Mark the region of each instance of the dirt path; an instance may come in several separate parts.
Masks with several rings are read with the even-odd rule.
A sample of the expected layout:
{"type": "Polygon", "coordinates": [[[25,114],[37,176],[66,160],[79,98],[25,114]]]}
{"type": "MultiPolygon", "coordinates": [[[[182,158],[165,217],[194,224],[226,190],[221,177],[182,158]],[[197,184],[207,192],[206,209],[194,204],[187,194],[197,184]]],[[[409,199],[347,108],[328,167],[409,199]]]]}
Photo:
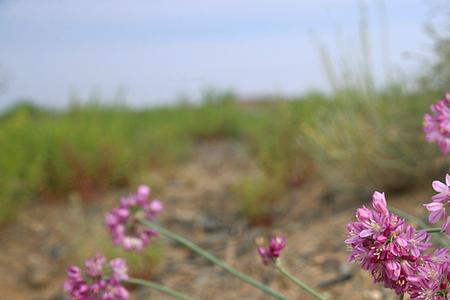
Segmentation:
{"type": "MultiPolygon", "coordinates": [[[[372,284],[370,276],[347,263],[347,252],[343,243],[345,236],[345,226],[354,216],[354,208],[361,204],[325,198],[323,188],[318,184],[308,183],[299,189],[286,193],[275,213],[275,224],[270,228],[250,227],[242,217],[229,189],[240,175],[258,174],[258,168],[241,144],[231,140],[199,144],[191,161],[181,166],[171,174],[170,179],[164,179],[160,197],[167,208],[160,220],[166,227],[183,234],[237,268],[281,291],[292,299],[309,299],[306,295],[276,274],[268,267],[262,266],[256,254],[254,241],[259,236],[265,236],[279,231],[288,237],[288,246],[283,255],[283,263],[291,272],[316,287],[330,299],[396,299],[392,293],[372,284]]],[[[67,204],[31,206],[19,215],[18,220],[0,229],[0,288],[3,299],[16,300],[54,300],[65,299],[60,287],[64,279],[64,270],[68,263],[66,253],[73,250],[59,229],[64,223],[69,208],[67,204]]],[[[188,293],[199,299],[265,299],[269,298],[176,245],[170,244],[166,248],[165,262],[153,276],[154,280],[188,293]]],[[[388,197],[389,202],[419,215],[425,215],[420,204],[432,194],[430,188],[398,197],[388,197]]],[[[106,207],[111,207],[116,200],[114,195],[105,197],[101,205],[94,205],[90,211],[101,220],[106,207]]],[[[168,299],[158,293],[146,290],[133,291],[132,299],[168,299]]]]}

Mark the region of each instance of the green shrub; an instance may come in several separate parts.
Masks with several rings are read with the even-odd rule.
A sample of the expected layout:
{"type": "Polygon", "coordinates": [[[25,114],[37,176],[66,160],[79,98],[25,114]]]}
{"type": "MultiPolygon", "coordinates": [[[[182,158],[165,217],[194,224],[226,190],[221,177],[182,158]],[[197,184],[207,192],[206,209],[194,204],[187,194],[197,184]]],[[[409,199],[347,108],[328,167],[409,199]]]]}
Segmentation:
{"type": "Polygon", "coordinates": [[[290,102],[282,99],[272,103],[266,103],[261,111],[249,111],[242,123],[242,130],[245,142],[249,144],[250,148],[260,167],[264,172],[267,177],[283,186],[290,187],[299,185],[306,179],[312,175],[313,167],[311,156],[306,150],[306,145],[303,132],[301,130],[301,124],[310,122],[311,114],[314,114],[317,104],[306,100],[301,100],[290,102]]]}
{"type": "Polygon", "coordinates": [[[406,93],[401,88],[394,88],[378,93],[369,99],[355,91],[347,92],[338,95],[325,107],[317,113],[317,121],[305,127],[304,131],[310,145],[309,151],[313,156],[320,173],[332,187],[356,191],[356,190],[393,189],[401,189],[413,186],[417,182],[428,180],[441,167],[437,161],[440,157],[434,147],[426,142],[421,127],[423,114],[428,108],[430,102],[435,101],[424,95],[406,93]]]}

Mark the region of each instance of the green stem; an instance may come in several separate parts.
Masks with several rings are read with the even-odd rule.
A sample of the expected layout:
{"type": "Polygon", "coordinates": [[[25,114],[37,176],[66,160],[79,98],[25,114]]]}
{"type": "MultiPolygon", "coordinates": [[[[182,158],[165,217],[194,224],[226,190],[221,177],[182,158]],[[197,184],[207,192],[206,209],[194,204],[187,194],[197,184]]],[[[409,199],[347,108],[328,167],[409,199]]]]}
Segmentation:
{"type": "Polygon", "coordinates": [[[425,228],[424,230],[429,233],[442,233],[442,228],[425,228]]]}
{"type": "Polygon", "coordinates": [[[173,290],[169,288],[158,284],[153,282],[140,279],[132,278],[127,279],[129,280],[124,280],[124,282],[143,286],[148,287],[153,289],[171,296],[175,298],[175,299],[184,300],[194,300],[194,298],[192,298],[179,292],[173,290]]]}
{"type": "Polygon", "coordinates": [[[169,239],[177,242],[188,248],[194,252],[205,258],[211,262],[216,265],[247,283],[259,289],[265,293],[279,300],[288,300],[288,298],[279,292],[246,275],[235,269],[205,250],[201,248],[192,242],[152,222],[145,220],[141,220],[142,223],[147,226],[158,231],[162,235],[169,239]]]}
{"type": "Polygon", "coordinates": [[[404,294],[402,294],[401,296],[400,294],[399,300],[403,300],[404,298],[404,294]]]}
{"type": "Polygon", "coordinates": [[[307,292],[312,296],[317,299],[321,300],[325,300],[325,298],[312,288],[302,281],[288,272],[288,271],[284,269],[280,266],[276,264],[276,268],[280,273],[293,282],[298,286],[307,292]]]}

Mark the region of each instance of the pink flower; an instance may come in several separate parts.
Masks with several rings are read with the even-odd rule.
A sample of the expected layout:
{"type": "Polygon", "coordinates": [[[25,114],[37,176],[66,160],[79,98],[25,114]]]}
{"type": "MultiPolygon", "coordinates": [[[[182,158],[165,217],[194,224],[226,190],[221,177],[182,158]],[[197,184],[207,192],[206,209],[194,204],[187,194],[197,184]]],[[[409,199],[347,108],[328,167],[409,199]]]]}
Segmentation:
{"type": "Polygon", "coordinates": [[[432,202],[424,205],[430,213],[429,218],[429,222],[432,224],[434,224],[438,222],[446,216],[446,211],[444,206],[443,203],[437,202],[432,202]]]}
{"type": "Polygon", "coordinates": [[[105,256],[97,255],[95,257],[87,259],[85,263],[85,269],[83,270],[76,266],[69,267],[67,271],[67,279],[64,284],[64,289],[73,299],[80,300],[124,300],[128,299],[128,291],[121,285],[120,281],[128,279],[127,268],[125,261],[122,259],[115,259],[110,262],[109,267],[107,267],[105,256]]]}
{"type": "Polygon", "coordinates": [[[124,259],[118,258],[117,258],[110,261],[110,265],[112,272],[112,278],[119,281],[122,280],[127,280],[128,278],[128,268],[126,263],[124,259]]]}
{"type": "Polygon", "coordinates": [[[442,300],[447,299],[449,293],[450,283],[449,281],[450,277],[450,267],[449,262],[448,249],[437,249],[432,255],[428,255],[423,257],[417,267],[414,274],[408,277],[409,286],[408,291],[411,299],[434,300],[442,300]]]}
{"type": "Polygon", "coordinates": [[[433,189],[438,193],[432,197],[432,202],[425,204],[424,205],[429,212],[430,213],[428,219],[431,224],[437,223],[441,220],[443,220],[442,229],[445,232],[450,235],[450,215],[449,217],[446,208],[450,206],[450,175],[446,173],[445,183],[441,182],[437,180],[433,181],[432,185],[433,189]]]}
{"type": "Polygon", "coordinates": [[[147,227],[141,224],[140,220],[145,219],[150,220],[154,220],[158,214],[163,211],[163,205],[158,199],[149,201],[150,192],[150,188],[141,184],[138,188],[137,194],[121,199],[119,207],[114,209],[106,215],[105,222],[111,234],[114,245],[120,245],[126,250],[141,250],[149,244],[152,237],[158,236],[158,232],[147,227]]]}
{"type": "Polygon", "coordinates": [[[437,102],[431,106],[431,110],[432,114],[425,114],[423,122],[423,129],[426,135],[426,139],[430,142],[436,142],[440,150],[444,154],[448,154],[450,151],[450,95],[448,92],[444,97],[437,102]]]}
{"type": "Polygon", "coordinates": [[[385,195],[386,194],[375,191],[373,195],[373,206],[376,211],[384,215],[388,215],[387,202],[385,198],[385,195]]]}
{"type": "Polygon", "coordinates": [[[397,294],[402,294],[406,292],[408,288],[408,277],[414,275],[415,269],[424,251],[428,249],[431,245],[429,242],[430,236],[424,231],[418,232],[411,226],[402,219],[388,211],[385,197],[383,193],[374,192],[372,199],[372,208],[368,208],[364,207],[357,209],[356,214],[357,221],[351,223],[347,225],[348,234],[345,243],[351,247],[351,254],[349,260],[360,264],[362,268],[369,271],[372,275],[375,282],[383,282],[385,287],[395,290],[397,294]]]}
{"type": "Polygon", "coordinates": [[[100,276],[103,270],[106,260],[104,256],[100,255],[96,255],[95,257],[90,258],[85,261],[85,271],[88,275],[93,277],[100,276]]]}
{"type": "Polygon", "coordinates": [[[272,258],[269,254],[269,253],[268,249],[262,246],[259,246],[257,249],[257,251],[260,256],[262,260],[263,264],[267,265],[271,262],[272,258]]]}
{"type": "Polygon", "coordinates": [[[281,252],[286,246],[286,238],[283,236],[275,236],[277,237],[272,237],[269,243],[269,246],[267,247],[262,246],[262,245],[257,248],[258,253],[262,259],[263,263],[267,265],[271,262],[273,262],[280,256],[281,252]]]}
{"type": "Polygon", "coordinates": [[[433,189],[439,194],[434,195],[432,198],[433,201],[438,201],[442,202],[450,200],[450,175],[446,173],[445,182],[446,183],[436,180],[432,182],[432,185],[433,189]]]}

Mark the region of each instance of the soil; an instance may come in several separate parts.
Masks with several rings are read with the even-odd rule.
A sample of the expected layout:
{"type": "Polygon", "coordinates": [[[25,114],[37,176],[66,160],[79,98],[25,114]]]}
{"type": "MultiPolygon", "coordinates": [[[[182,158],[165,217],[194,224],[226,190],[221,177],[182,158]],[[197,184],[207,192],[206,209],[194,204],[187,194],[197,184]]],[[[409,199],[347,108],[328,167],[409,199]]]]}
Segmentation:
{"type": "MultiPolygon", "coordinates": [[[[239,142],[232,140],[218,140],[199,143],[191,160],[173,170],[157,196],[165,203],[165,211],[159,220],[164,226],[187,237],[238,269],[273,287],[292,299],[309,299],[308,295],[283,278],[270,267],[262,265],[256,253],[255,240],[261,236],[267,237],[274,233],[282,233],[288,238],[288,245],[282,255],[281,262],[289,271],[320,291],[329,299],[399,299],[393,293],[373,283],[368,274],[347,262],[348,252],[343,242],[346,235],[346,224],[354,218],[354,210],[371,198],[366,196],[362,201],[355,201],[339,195],[331,196],[320,182],[309,181],[301,186],[286,193],[273,210],[273,224],[269,227],[250,226],[240,212],[238,203],[230,191],[232,186],[240,175],[257,175],[259,171],[256,163],[239,142]]],[[[61,286],[65,278],[65,269],[71,262],[67,260],[68,237],[61,234],[57,227],[64,223],[70,207],[66,200],[58,203],[33,204],[21,212],[15,220],[0,228],[0,283],[1,299],[18,300],[58,300],[67,299],[62,292],[61,286]]],[[[176,244],[167,243],[164,262],[152,275],[152,280],[187,293],[197,299],[271,299],[264,294],[240,281],[176,244]]],[[[398,195],[387,195],[389,203],[418,216],[426,215],[421,204],[433,194],[431,188],[424,187],[398,195]]],[[[119,191],[111,195],[106,195],[100,207],[96,204],[85,204],[94,206],[93,212],[101,220],[104,212],[114,205],[119,191]]],[[[131,299],[170,299],[164,295],[148,289],[137,289],[132,292],[131,299]]]]}

